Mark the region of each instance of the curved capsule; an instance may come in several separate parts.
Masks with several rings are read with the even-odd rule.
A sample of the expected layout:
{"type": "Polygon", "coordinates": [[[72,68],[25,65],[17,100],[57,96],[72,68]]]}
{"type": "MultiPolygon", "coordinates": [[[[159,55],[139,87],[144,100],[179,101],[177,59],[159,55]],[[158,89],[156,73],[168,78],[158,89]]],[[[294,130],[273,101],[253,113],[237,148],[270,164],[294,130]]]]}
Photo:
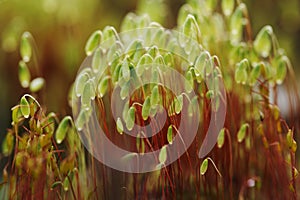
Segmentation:
{"type": "Polygon", "coordinates": [[[61,144],[62,142],[65,138],[68,131],[72,124],[71,125],[72,121],[72,120],[70,116],[67,116],[63,118],[63,119],[58,126],[58,128],[56,130],[55,135],[55,139],[57,143],[57,144],[61,144]]]}
{"type": "Polygon", "coordinates": [[[150,97],[148,95],[145,100],[142,107],[142,116],[143,120],[147,120],[150,114],[151,105],[150,101],[150,97]]]}
{"type": "Polygon", "coordinates": [[[95,97],[95,91],[93,79],[92,81],[91,79],[87,81],[84,87],[82,96],[81,97],[81,102],[83,107],[88,110],[89,108],[90,110],[91,103],[91,99],[92,101],[95,97]]]}
{"type": "Polygon", "coordinates": [[[30,81],[31,77],[31,75],[27,65],[24,61],[20,61],[19,63],[19,67],[18,71],[19,79],[20,83],[23,88],[28,88],[29,86],[30,81]]]}
{"type": "Polygon", "coordinates": [[[272,38],[271,38],[273,34],[273,30],[271,26],[267,25],[268,26],[263,27],[257,35],[253,43],[254,50],[261,56],[265,58],[269,56],[271,52],[272,46],[272,38]]]}
{"type": "Polygon", "coordinates": [[[244,15],[243,13],[246,8],[245,4],[241,2],[232,15],[230,21],[230,39],[233,44],[238,44],[242,39],[242,35],[244,23],[244,15]]]}
{"type": "Polygon", "coordinates": [[[45,83],[45,80],[43,78],[39,77],[34,79],[30,82],[30,86],[29,87],[31,92],[37,92],[42,89],[45,83]]]}
{"type": "Polygon", "coordinates": [[[149,68],[149,67],[153,62],[153,58],[149,55],[151,54],[145,53],[139,60],[137,65],[136,68],[136,72],[138,76],[141,76],[145,70],[145,69],[149,68]]]}
{"type": "Polygon", "coordinates": [[[151,107],[156,107],[159,102],[159,90],[157,85],[152,89],[151,94],[150,101],[151,107]]]}
{"type": "Polygon", "coordinates": [[[121,121],[120,117],[118,117],[116,123],[117,131],[122,135],[124,130],[122,121],[121,121]]]}
{"type": "Polygon", "coordinates": [[[92,63],[92,68],[95,73],[96,73],[102,69],[103,70],[105,68],[106,62],[104,53],[102,48],[100,47],[96,49],[93,56],[92,63]]]}
{"type": "Polygon", "coordinates": [[[31,45],[29,39],[31,37],[32,37],[30,33],[28,32],[24,32],[21,37],[20,48],[20,54],[22,58],[22,60],[26,63],[30,61],[32,54],[32,50],[31,45]]]}
{"type": "Polygon", "coordinates": [[[131,131],[133,129],[135,122],[135,111],[136,111],[134,107],[133,106],[129,108],[126,121],[126,126],[129,131],[131,131]]]}
{"type": "Polygon", "coordinates": [[[222,0],[221,5],[222,10],[225,16],[227,16],[227,17],[231,15],[233,11],[235,3],[235,0],[222,0]]]}
{"type": "Polygon", "coordinates": [[[76,80],[75,87],[75,92],[77,97],[80,97],[83,93],[84,88],[86,83],[90,78],[88,74],[89,73],[83,72],[81,72],[77,78],[76,80]]]}
{"type": "Polygon", "coordinates": [[[98,46],[100,44],[102,36],[102,32],[100,30],[96,30],[96,31],[92,33],[87,42],[85,46],[85,51],[87,56],[90,56],[98,46]]]}
{"type": "Polygon", "coordinates": [[[27,97],[23,96],[20,101],[20,108],[21,112],[24,117],[24,118],[28,118],[30,114],[30,107],[29,103],[26,98],[27,97]]]}
{"type": "Polygon", "coordinates": [[[101,99],[106,93],[108,88],[108,84],[109,82],[110,76],[106,75],[108,76],[106,76],[100,80],[100,82],[98,86],[98,94],[100,97],[101,99]]]}
{"type": "Polygon", "coordinates": [[[172,144],[173,142],[173,128],[171,124],[168,128],[167,133],[167,140],[169,144],[172,144]]]}

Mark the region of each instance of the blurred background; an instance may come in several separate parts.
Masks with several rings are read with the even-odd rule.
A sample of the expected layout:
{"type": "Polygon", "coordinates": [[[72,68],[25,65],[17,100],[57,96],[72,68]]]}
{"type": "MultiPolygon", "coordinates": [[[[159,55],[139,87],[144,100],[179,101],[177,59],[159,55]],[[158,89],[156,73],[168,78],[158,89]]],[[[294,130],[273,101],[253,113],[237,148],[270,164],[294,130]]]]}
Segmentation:
{"type": "MultiPolygon", "coordinates": [[[[123,17],[130,11],[146,12],[151,10],[151,18],[160,22],[166,27],[171,28],[176,25],[176,16],[180,6],[186,1],[182,0],[87,0],[25,0],[0,0],[0,120],[0,138],[5,134],[6,129],[10,127],[11,117],[11,109],[19,100],[22,95],[28,91],[21,88],[18,79],[18,63],[20,59],[19,49],[20,37],[24,31],[29,31],[35,39],[34,58],[42,75],[46,80],[46,86],[41,92],[42,99],[39,99],[46,107],[48,111],[54,111],[61,115],[70,114],[70,109],[68,106],[67,96],[69,88],[75,77],[81,63],[85,57],[84,46],[90,34],[97,29],[102,29],[107,25],[112,25],[118,30],[123,17]]],[[[300,0],[290,0],[286,1],[278,0],[248,0],[244,2],[247,4],[252,22],[254,36],[261,27],[267,24],[272,25],[282,47],[286,49],[287,53],[291,59],[298,77],[300,73],[300,0]]],[[[37,75],[33,72],[33,76],[37,75]]]]}

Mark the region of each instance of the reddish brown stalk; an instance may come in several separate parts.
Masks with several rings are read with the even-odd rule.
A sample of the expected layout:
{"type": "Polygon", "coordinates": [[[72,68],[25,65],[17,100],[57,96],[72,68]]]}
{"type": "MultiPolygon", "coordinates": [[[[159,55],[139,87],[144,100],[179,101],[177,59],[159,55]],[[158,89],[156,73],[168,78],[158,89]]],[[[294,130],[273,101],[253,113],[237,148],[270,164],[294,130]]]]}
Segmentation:
{"type": "Polygon", "coordinates": [[[176,131],[179,136],[181,141],[184,146],[184,147],[186,150],[186,154],[190,168],[190,170],[191,170],[194,181],[195,186],[197,194],[197,196],[200,196],[200,193],[196,183],[196,179],[197,181],[195,174],[192,172],[194,171],[192,165],[192,163],[190,159],[189,153],[188,153],[186,144],[184,142],[183,138],[182,138],[180,133],[178,129],[174,126],[173,127],[176,131]]]}
{"type": "Polygon", "coordinates": [[[295,163],[295,152],[294,154],[291,150],[290,152],[291,164],[290,162],[291,169],[292,179],[293,191],[293,195],[294,199],[297,199],[297,194],[296,190],[297,192],[296,186],[295,173],[294,169],[295,163]]]}
{"type": "Polygon", "coordinates": [[[230,160],[229,172],[230,182],[230,199],[233,199],[233,192],[232,179],[233,173],[232,158],[232,148],[231,137],[228,129],[226,127],[225,131],[228,141],[229,156],[230,156],[229,160],[230,160]]]}
{"type": "Polygon", "coordinates": [[[73,187],[72,182],[69,176],[67,175],[68,180],[71,187],[71,192],[73,196],[74,199],[77,200],[77,199],[74,188],[73,187]]]}

